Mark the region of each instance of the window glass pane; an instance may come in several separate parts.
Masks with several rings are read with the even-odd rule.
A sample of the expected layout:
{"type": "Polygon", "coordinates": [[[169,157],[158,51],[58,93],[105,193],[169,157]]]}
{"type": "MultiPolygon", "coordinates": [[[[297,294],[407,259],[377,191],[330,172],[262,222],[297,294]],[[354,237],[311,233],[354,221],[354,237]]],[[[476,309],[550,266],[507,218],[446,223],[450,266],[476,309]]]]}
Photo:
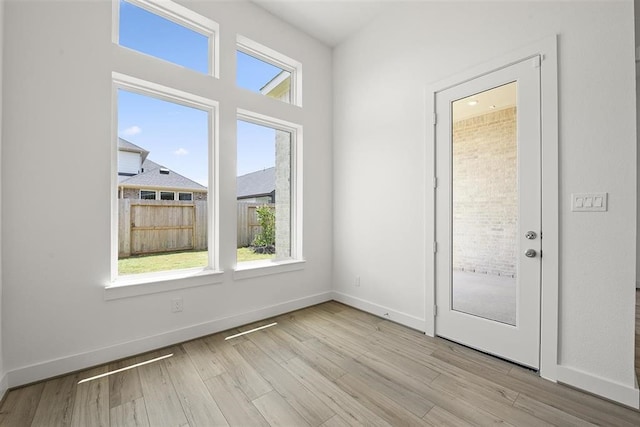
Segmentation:
{"type": "Polygon", "coordinates": [[[238,247],[238,262],[277,258],[278,259],[291,258],[291,133],[239,120],[238,124],[237,159],[238,247]]]}
{"type": "Polygon", "coordinates": [[[451,146],[452,158],[452,309],[458,311],[515,326],[518,315],[517,298],[518,232],[518,140],[517,83],[513,82],[452,102],[451,146]]]}
{"type": "Polygon", "coordinates": [[[192,199],[192,193],[179,193],[179,200],[184,201],[191,201],[192,199]]]}
{"type": "Polygon", "coordinates": [[[208,73],[210,60],[209,53],[209,37],[128,2],[120,0],[119,29],[119,44],[143,53],[204,73],[208,73]]]}
{"type": "Polygon", "coordinates": [[[209,112],[120,89],[118,93],[118,153],[119,194],[118,234],[119,250],[118,273],[122,275],[208,266],[207,245],[208,152],[209,140],[209,112]],[[167,203],[176,199],[176,189],[183,189],[182,193],[198,195],[195,204],[167,203]],[[156,200],[156,193],[148,187],[163,189],[158,192],[161,200],[156,200]],[[120,173],[126,167],[126,174],[120,173]]]}
{"type": "Polygon", "coordinates": [[[256,58],[238,50],[237,53],[237,82],[238,86],[266,96],[280,100],[287,103],[291,103],[291,73],[264,61],[256,58]]]}
{"type": "Polygon", "coordinates": [[[141,190],[140,193],[140,198],[142,199],[151,200],[155,200],[156,198],[156,192],[154,191],[149,191],[141,190]]]}

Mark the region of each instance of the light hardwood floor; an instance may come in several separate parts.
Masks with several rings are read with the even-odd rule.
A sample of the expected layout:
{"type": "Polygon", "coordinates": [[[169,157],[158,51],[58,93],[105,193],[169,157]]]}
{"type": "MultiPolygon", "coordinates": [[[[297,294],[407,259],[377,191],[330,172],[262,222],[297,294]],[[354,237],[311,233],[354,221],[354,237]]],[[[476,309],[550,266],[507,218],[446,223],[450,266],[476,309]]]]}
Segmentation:
{"type": "Polygon", "coordinates": [[[268,320],[99,367],[11,391],[0,409],[0,426],[205,426],[226,425],[247,426],[444,425],[461,426],[497,424],[519,426],[580,425],[640,426],[640,413],[570,388],[543,380],[528,370],[441,339],[432,339],[420,333],[335,302],[330,302],[268,320]],[[174,355],[159,361],[80,384],[80,380],[169,354],[174,355]],[[225,341],[228,335],[271,323],[278,325],[225,341]]]}

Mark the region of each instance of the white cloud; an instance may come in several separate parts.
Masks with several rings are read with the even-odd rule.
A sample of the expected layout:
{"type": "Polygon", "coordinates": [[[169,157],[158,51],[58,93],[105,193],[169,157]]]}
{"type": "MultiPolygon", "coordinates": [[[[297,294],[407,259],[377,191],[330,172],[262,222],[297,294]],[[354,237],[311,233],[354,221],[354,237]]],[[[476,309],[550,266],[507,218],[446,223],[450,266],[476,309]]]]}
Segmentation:
{"type": "Polygon", "coordinates": [[[186,149],[182,148],[177,149],[179,150],[174,151],[174,154],[178,156],[183,156],[188,154],[189,153],[186,149]]]}
{"type": "Polygon", "coordinates": [[[132,126],[123,130],[123,135],[128,136],[133,136],[141,133],[142,131],[142,129],[138,126],[132,126]]]}

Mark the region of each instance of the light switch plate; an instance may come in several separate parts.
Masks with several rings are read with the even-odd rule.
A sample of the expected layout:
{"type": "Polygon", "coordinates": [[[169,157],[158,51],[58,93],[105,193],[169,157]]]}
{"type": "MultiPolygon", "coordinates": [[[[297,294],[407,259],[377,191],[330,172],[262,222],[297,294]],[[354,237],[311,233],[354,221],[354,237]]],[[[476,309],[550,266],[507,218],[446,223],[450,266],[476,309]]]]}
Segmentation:
{"type": "Polygon", "coordinates": [[[607,199],[608,193],[571,193],[571,210],[575,212],[602,212],[607,211],[608,204],[607,199]]]}

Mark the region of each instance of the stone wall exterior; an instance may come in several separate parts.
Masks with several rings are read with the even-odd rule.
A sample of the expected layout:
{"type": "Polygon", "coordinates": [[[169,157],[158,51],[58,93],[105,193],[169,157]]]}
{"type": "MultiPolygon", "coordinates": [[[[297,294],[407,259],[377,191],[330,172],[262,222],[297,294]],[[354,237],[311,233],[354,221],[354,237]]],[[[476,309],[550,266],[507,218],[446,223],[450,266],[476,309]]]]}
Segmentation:
{"type": "Polygon", "coordinates": [[[516,273],[517,227],[518,206],[517,193],[517,132],[516,108],[512,107],[480,116],[458,121],[453,126],[453,269],[458,270],[515,277],[516,273]]]}
{"type": "Polygon", "coordinates": [[[291,148],[291,134],[288,132],[276,130],[276,137],[275,146],[276,150],[275,193],[276,256],[279,258],[287,258],[291,256],[291,148]]]}

